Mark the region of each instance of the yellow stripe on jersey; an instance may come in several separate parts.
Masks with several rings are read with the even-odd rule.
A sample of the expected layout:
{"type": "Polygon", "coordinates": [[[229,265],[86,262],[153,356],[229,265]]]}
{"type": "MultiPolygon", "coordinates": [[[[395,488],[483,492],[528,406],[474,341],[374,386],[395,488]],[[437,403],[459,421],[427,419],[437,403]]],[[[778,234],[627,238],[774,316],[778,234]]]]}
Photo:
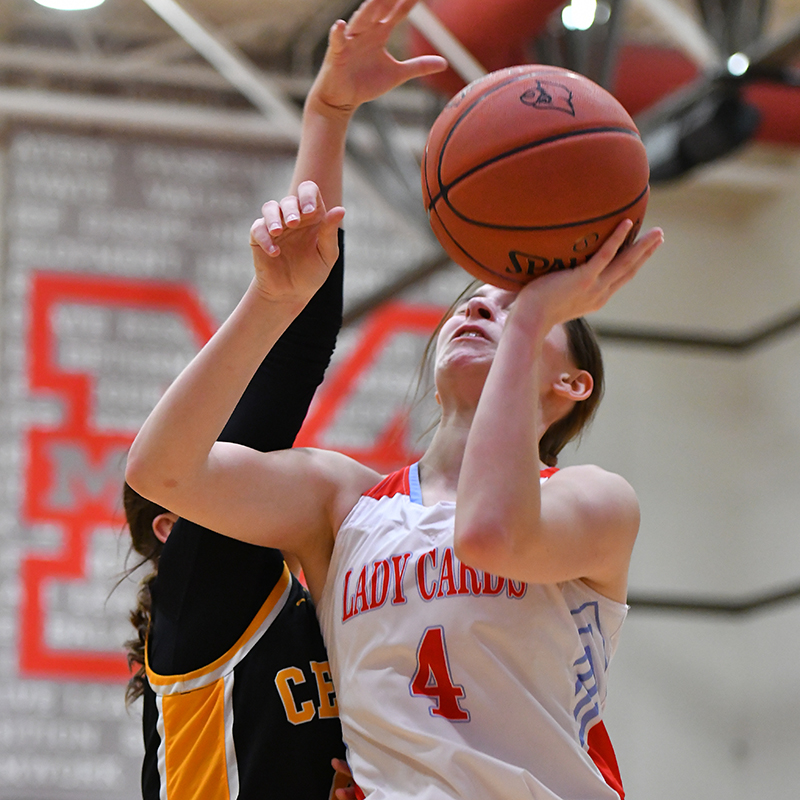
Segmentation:
{"type": "Polygon", "coordinates": [[[166,797],[182,800],[230,800],[226,753],[224,681],[220,679],[208,686],[186,694],[175,694],[163,698],[161,706],[164,735],[166,777],[166,797]]]}
{"type": "Polygon", "coordinates": [[[283,573],[261,608],[236,643],[224,654],[208,665],[182,675],[159,675],[150,668],[147,651],[145,646],[145,664],[148,681],[155,692],[160,695],[165,695],[180,692],[191,691],[214,682],[243,658],[251,645],[257,641],[256,635],[262,627],[266,630],[282,608],[288,596],[292,578],[288,567],[284,564],[283,573]]]}

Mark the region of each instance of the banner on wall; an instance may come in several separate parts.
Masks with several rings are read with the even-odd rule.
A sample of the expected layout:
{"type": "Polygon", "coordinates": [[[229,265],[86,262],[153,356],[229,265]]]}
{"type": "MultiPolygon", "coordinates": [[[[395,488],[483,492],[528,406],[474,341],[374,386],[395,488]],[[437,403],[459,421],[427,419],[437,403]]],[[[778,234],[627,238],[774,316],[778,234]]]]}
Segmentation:
{"type": "MultiPolygon", "coordinates": [[[[271,186],[288,184],[291,157],[219,151],[194,146],[26,130],[12,133],[8,145],[4,213],[7,249],[3,276],[0,443],[0,568],[2,572],[0,600],[0,785],[16,798],[97,798],[126,800],[137,797],[141,754],[139,708],[124,709],[124,685],[129,676],[121,643],[133,634],[126,615],[134,604],[135,582],[128,581],[112,592],[127,553],[120,498],[125,454],[134,434],[158,396],[232,308],[250,278],[248,228],[271,186]]],[[[412,459],[420,446],[396,400],[411,382],[425,342],[441,313],[441,306],[395,303],[383,307],[345,342],[313,406],[302,435],[303,444],[339,448],[386,470],[412,459]]],[[[361,201],[356,192],[347,215],[357,220],[359,202],[363,202],[376,253],[363,243],[348,249],[348,280],[352,286],[375,285],[374,263],[383,273],[413,263],[425,250],[389,212],[381,219],[371,198],[361,201]]]]}

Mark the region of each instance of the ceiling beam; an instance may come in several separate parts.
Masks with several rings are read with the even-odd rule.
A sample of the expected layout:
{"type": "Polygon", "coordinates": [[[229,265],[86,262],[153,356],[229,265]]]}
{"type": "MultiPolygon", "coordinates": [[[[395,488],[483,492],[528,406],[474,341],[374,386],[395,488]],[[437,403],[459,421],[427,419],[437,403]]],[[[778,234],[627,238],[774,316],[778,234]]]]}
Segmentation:
{"type": "MultiPolygon", "coordinates": [[[[144,62],[129,62],[116,56],[79,56],[72,51],[60,51],[29,46],[0,44],[0,70],[30,74],[41,85],[40,77],[58,79],[62,86],[65,78],[78,81],[95,80],[121,85],[145,85],[205,90],[239,92],[212,67],[205,63],[161,65],[144,62]]],[[[402,86],[372,102],[391,110],[415,114],[430,114],[430,92],[417,86],[402,86]]],[[[263,74],[279,92],[302,104],[313,78],[270,72],[263,74]]]]}
{"type": "MultiPolygon", "coordinates": [[[[175,36],[162,41],[142,45],[116,56],[123,66],[142,66],[150,64],[161,64],[181,60],[193,55],[197,52],[187,41],[179,36],[175,36]]],[[[238,20],[231,24],[221,26],[217,29],[226,40],[240,47],[262,35],[266,24],[264,19],[238,20]]]]}
{"type": "Polygon", "coordinates": [[[287,134],[298,135],[301,121],[300,113],[240,51],[219,32],[214,32],[188,12],[175,0],[142,0],[168,24],[257,108],[278,126],[286,129],[287,134]]]}
{"type": "Polygon", "coordinates": [[[800,54],[800,13],[774,35],[760,39],[750,47],[746,51],[752,63],[765,70],[786,70],[800,54]]]}
{"type": "Polygon", "coordinates": [[[163,65],[142,61],[129,61],[118,56],[106,56],[97,54],[90,56],[79,55],[73,51],[62,51],[29,46],[0,44],[0,69],[46,76],[50,78],[109,81],[120,84],[140,83],[211,90],[237,90],[214,69],[204,63],[163,65]]]}
{"type": "Polygon", "coordinates": [[[255,111],[240,111],[172,102],[140,101],[116,98],[104,98],[92,95],[14,88],[0,88],[0,119],[86,127],[91,126],[114,131],[180,135],[195,138],[209,138],[217,142],[229,142],[233,144],[253,144],[297,148],[299,131],[294,132],[255,111]]]}
{"type": "Polygon", "coordinates": [[[418,2],[411,10],[408,16],[409,21],[441,55],[445,57],[454,71],[468,84],[484,75],[488,72],[469,51],[431,11],[424,3],[418,2]]]}

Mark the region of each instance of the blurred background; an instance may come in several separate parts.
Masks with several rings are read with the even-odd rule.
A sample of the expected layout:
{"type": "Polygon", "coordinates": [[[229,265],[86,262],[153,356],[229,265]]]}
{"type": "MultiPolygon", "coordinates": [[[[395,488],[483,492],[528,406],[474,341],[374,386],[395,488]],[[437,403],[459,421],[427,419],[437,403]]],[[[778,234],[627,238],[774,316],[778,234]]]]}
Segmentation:
{"type": "MultiPolygon", "coordinates": [[[[334,361],[302,433],[303,443],[339,448],[388,471],[419,453],[430,410],[424,400],[409,413],[395,398],[414,400],[416,372],[429,331],[469,278],[445,258],[430,231],[421,201],[419,163],[429,127],[451,94],[485,70],[539,61],[584,73],[613,92],[636,119],[648,150],[653,187],[645,225],[664,227],[667,242],[636,280],[593,320],[603,340],[608,390],[594,427],[562,462],[592,461],[627,476],[640,496],[643,520],[631,570],[631,612],[614,665],[606,719],[630,800],[786,800],[800,796],[800,696],[790,671],[800,660],[800,258],[800,0],[433,0],[417,7],[391,46],[397,56],[437,51],[449,56],[456,69],[432,82],[405,87],[360,110],[351,130],[346,175],[347,259],[345,324],[334,361]]],[[[132,800],[139,795],[140,707],[125,708],[127,610],[133,605],[138,574],[114,587],[129,562],[119,496],[126,447],[160,393],[231,309],[251,277],[247,232],[263,201],[284,194],[291,172],[303,98],[320,62],[330,24],[358,7],[353,0],[3,0],[0,9],[0,798],[18,800],[132,800]]]]}

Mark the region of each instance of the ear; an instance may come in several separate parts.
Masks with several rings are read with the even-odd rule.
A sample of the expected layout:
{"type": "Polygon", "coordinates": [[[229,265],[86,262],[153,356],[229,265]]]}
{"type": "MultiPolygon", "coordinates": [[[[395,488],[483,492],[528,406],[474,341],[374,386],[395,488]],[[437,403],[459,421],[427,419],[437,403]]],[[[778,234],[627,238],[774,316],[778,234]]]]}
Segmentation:
{"type": "Polygon", "coordinates": [[[152,522],[152,528],[155,536],[162,544],[165,543],[172,529],[174,524],[179,517],[171,512],[165,512],[156,516],[152,522]]]}
{"type": "Polygon", "coordinates": [[[436,391],[435,394],[435,400],[438,405],[441,406],[441,399],[440,395],[438,391],[436,391]]]}
{"type": "Polygon", "coordinates": [[[585,370],[575,370],[577,371],[566,373],[562,373],[554,384],[552,389],[561,397],[576,403],[587,399],[591,394],[593,390],[594,384],[593,378],[589,372],[585,370]]]}

